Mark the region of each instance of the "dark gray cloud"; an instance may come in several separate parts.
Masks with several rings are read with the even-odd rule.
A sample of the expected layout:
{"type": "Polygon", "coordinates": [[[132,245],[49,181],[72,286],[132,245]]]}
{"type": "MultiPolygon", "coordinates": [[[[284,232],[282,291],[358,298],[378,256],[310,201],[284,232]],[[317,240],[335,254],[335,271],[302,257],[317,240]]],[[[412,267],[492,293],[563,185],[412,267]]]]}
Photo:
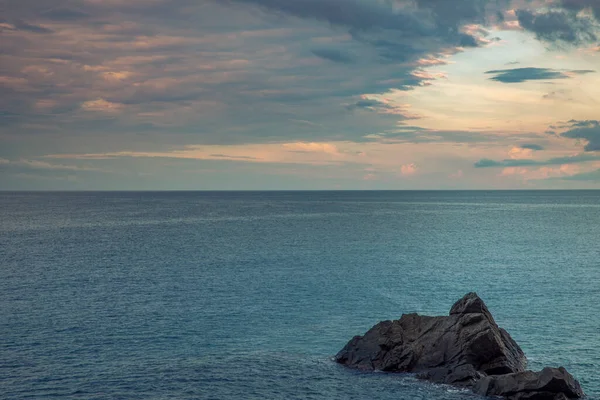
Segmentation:
{"type": "Polygon", "coordinates": [[[540,151],[544,149],[544,147],[540,145],[536,144],[523,144],[519,146],[521,147],[519,148],[532,150],[536,151],[540,151]]]}
{"type": "Polygon", "coordinates": [[[559,5],[568,10],[576,12],[579,12],[585,9],[590,9],[594,15],[596,19],[600,20],[600,3],[596,0],[558,0],[558,5],[559,5]]]}
{"type": "Polygon", "coordinates": [[[518,68],[516,69],[510,69],[486,71],[486,74],[491,74],[496,75],[490,78],[490,80],[506,83],[519,83],[531,80],[561,79],[568,78],[568,76],[561,72],[555,70],[544,68],[518,68]]]}
{"type": "Polygon", "coordinates": [[[510,159],[500,160],[482,159],[473,164],[477,168],[495,168],[518,167],[541,166],[557,165],[581,163],[600,160],[600,155],[588,154],[576,155],[578,156],[552,158],[547,160],[519,159],[510,159]]]}
{"type": "Polygon", "coordinates": [[[496,16],[497,22],[502,23],[505,21],[505,18],[503,13],[499,11],[497,13],[496,11],[496,16]]]}
{"type": "Polygon", "coordinates": [[[588,141],[583,150],[590,152],[593,151],[600,151],[600,121],[596,120],[589,120],[583,121],[571,120],[569,122],[572,128],[562,133],[561,136],[574,139],[582,139],[588,141]]]}
{"type": "MultiPolygon", "coordinates": [[[[420,127],[407,125],[400,125],[394,129],[387,131],[368,139],[373,140],[379,140],[388,143],[465,143],[472,144],[497,143],[500,139],[497,133],[476,131],[458,130],[442,130],[428,129],[420,127]]],[[[523,140],[531,139],[533,135],[524,134],[522,137],[523,140]]]]}
{"type": "Polygon", "coordinates": [[[543,164],[539,164],[539,162],[534,160],[528,159],[507,159],[498,161],[484,158],[476,162],[474,165],[475,168],[482,168],[505,167],[530,166],[535,165],[545,165],[543,164]]]}
{"type": "Polygon", "coordinates": [[[337,63],[347,64],[354,63],[356,60],[354,56],[348,53],[335,49],[313,49],[312,52],[315,55],[321,58],[337,63]]]}
{"type": "Polygon", "coordinates": [[[291,15],[301,18],[309,18],[327,22],[333,25],[339,25],[358,30],[369,30],[375,28],[397,30],[405,32],[413,37],[430,34],[431,30],[420,19],[410,14],[393,12],[393,4],[389,2],[375,2],[363,0],[289,0],[285,1],[275,0],[229,0],[238,3],[245,3],[262,7],[267,10],[291,15]]]}
{"type": "Polygon", "coordinates": [[[600,121],[594,120],[573,120],[573,119],[568,121],[566,127],[579,128],[596,127],[599,125],[600,121]]]}
{"type": "Polygon", "coordinates": [[[403,38],[396,40],[392,37],[386,37],[386,35],[375,35],[371,33],[367,34],[360,32],[351,32],[353,38],[359,42],[377,50],[379,56],[378,61],[386,63],[402,63],[414,60],[426,54],[427,50],[419,47],[414,43],[406,43],[403,38]]]}
{"type": "Polygon", "coordinates": [[[489,79],[504,83],[520,83],[532,80],[542,80],[565,79],[570,78],[569,74],[576,74],[578,75],[596,72],[592,70],[578,70],[562,71],[553,69],[528,67],[529,68],[523,68],[507,69],[486,71],[485,74],[495,75],[489,79]]]}
{"type": "MultiPolygon", "coordinates": [[[[505,20],[503,12],[511,7],[511,0],[415,0],[414,3],[408,2],[353,0],[228,0],[234,2],[258,6],[268,11],[309,19],[313,19],[348,28],[352,31],[363,32],[378,30],[385,30],[412,42],[434,37],[447,43],[465,47],[476,47],[480,42],[473,35],[461,32],[459,28],[465,24],[485,24],[491,21],[500,22],[505,20]]],[[[523,28],[535,34],[539,39],[552,42],[580,43],[594,41],[598,36],[598,25],[594,18],[581,15],[580,11],[590,9],[595,17],[600,20],[600,8],[598,0],[556,0],[550,8],[524,9],[516,9],[517,19],[523,28]]]]}
{"type": "Polygon", "coordinates": [[[355,39],[369,43],[379,50],[383,61],[407,61],[418,55],[438,50],[440,46],[478,47],[480,43],[474,35],[460,31],[461,26],[468,23],[484,23],[495,11],[507,6],[508,0],[461,0],[450,2],[443,0],[418,0],[413,3],[409,2],[396,3],[389,1],[349,0],[228,0],[231,2],[257,6],[267,11],[301,18],[327,22],[334,26],[346,28],[355,39]]]}
{"type": "Polygon", "coordinates": [[[377,100],[373,99],[362,99],[358,101],[357,102],[347,106],[348,110],[361,109],[372,109],[381,107],[385,107],[387,106],[383,103],[377,100]]]}
{"type": "Polygon", "coordinates": [[[516,10],[516,14],[521,27],[535,34],[538,39],[553,42],[576,43],[594,42],[598,36],[598,24],[594,19],[578,14],[584,7],[575,6],[575,3],[582,5],[585,1],[574,1],[564,0],[555,5],[562,7],[561,9],[554,9],[542,11],[533,11],[524,9],[516,10]]]}

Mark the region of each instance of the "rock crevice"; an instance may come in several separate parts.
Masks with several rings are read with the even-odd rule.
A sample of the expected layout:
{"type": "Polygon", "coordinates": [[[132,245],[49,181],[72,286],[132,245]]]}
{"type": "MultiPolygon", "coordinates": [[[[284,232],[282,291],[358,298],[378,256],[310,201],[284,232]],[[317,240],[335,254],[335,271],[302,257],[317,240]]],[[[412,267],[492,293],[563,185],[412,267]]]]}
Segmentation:
{"type": "Polygon", "coordinates": [[[441,383],[472,388],[476,393],[487,396],[501,396],[513,400],[557,400],[583,397],[583,392],[578,382],[563,368],[545,368],[539,372],[526,371],[526,357],[519,346],[504,329],[499,327],[482,299],[475,293],[469,293],[453,305],[448,316],[422,316],[414,313],[402,315],[400,319],[392,321],[382,321],[374,326],[362,336],[354,336],[335,357],[337,362],[346,366],[366,371],[377,370],[391,372],[416,373],[419,378],[441,383]]]}

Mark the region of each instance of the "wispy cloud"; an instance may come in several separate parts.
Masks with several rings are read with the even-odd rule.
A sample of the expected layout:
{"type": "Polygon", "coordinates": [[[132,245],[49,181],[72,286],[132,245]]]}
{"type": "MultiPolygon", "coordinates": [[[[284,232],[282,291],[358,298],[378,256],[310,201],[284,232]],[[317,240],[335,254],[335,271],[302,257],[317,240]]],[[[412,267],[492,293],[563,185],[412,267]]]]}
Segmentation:
{"type": "Polygon", "coordinates": [[[571,181],[594,182],[600,182],[600,169],[596,169],[596,170],[591,171],[572,175],[567,177],[563,177],[560,179],[565,180],[571,181]]]}
{"type": "Polygon", "coordinates": [[[347,162],[351,162],[354,157],[351,152],[340,150],[335,144],[323,142],[289,142],[291,143],[252,145],[189,145],[181,149],[160,152],[142,151],[127,151],[100,153],[74,154],[54,154],[45,156],[49,159],[100,160],[122,158],[152,158],[202,160],[233,160],[241,162],[254,163],[299,164],[317,165],[347,162]]]}
{"type": "Polygon", "coordinates": [[[575,75],[582,75],[597,72],[593,70],[571,70],[563,71],[546,68],[539,68],[529,67],[525,68],[507,69],[486,71],[486,74],[494,75],[489,79],[491,80],[506,83],[520,83],[535,80],[544,80],[565,79],[573,77],[575,75]]]}
{"type": "Polygon", "coordinates": [[[558,157],[545,160],[523,159],[508,159],[497,161],[489,159],[482,159],[473,164],[477,168],[495,168],[518,167],[541,166],[557,165],[581,163],[596,161],[600,161],[600,155],[591,155],[583,154],[581,155],[563,157],[558,157]]]}
{"type": "Polygon", "coordinates": [[[86,165],[78,165],[60,164],[50,163],[42,160],[26,159],[11,160],[5,159],[0,159],[0,168],[12,168],[34,170],[43,170],[66,171],[81,171],[106,172],[102,169],[86,165]]]}

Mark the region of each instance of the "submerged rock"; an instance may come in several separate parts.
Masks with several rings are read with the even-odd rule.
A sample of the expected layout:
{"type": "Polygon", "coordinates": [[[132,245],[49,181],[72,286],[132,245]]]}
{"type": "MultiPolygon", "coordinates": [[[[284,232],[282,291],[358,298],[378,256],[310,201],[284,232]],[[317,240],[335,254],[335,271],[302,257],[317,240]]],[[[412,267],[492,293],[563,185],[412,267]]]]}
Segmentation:
{"type": "Polygon", "coordinates": [[[368,371],[374,370],[417,373],[418,377],[439,383],[471,387],[479,394],[517,399],[541,400],[546,399],[577,398],[584,395],[579,384],[564,368],[555,369],[547,368],[540,372],[525,371],[526,358],[522,350],[506,331],[497,325],[484,302],[474,293],[469,293],[453,305],[448,316],[431,317],[405,313],[399,320],[379,322],[363,336],[356,336],[335,356],[336,361],[349,367],[368,371]]]}

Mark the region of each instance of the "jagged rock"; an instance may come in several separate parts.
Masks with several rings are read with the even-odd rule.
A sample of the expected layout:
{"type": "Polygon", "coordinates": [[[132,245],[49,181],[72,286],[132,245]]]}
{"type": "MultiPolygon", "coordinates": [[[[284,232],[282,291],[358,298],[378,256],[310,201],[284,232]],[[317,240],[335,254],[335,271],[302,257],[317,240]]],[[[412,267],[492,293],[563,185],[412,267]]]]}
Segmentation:
{"type": "Polygon", "coordinates": [[[483,300],[474,293],[469,293],[453,305],[448,316],[431,317],[405,313],[399,320],[379,322],[363,336],[355,336],[335,357],[336,361],[349,367],[368,371],[374,370],[417,373],[418,377],[435,382],[462,386],[475,387],[477,392],[486,395],[499,395],[521,400],[561,399],[557,395],[563,394],[569,397],[580,397],[583,393],[577,381],[563,369],[545,369],[538,373],[525,371],[526,359],[522,350],[506,331],[497,325],[483,300]]]}
{"type": "Polygon", "coordinates": [[[515,343],[507,332],[499,328],[483,302],[475,293],[469,293],[454,305],[449,316],[432,317],[415,314],[405,314],[399,320],[382,322],[374,326],[363,336],[354,337],[336,356],[336,360],[340,363],[363,370],[377,370],[397,372],[418,372],[422,377],[436,382],[472,384],[486,374],[519,372],[525,369],[526,359],[520,347],[515,343]]]}
{"type": "Polygon", "coordinates": [[[584,395],[583,391],[578,381],[562,367],[558,368],[551,368],[547,367],[539,372],[526,371],[517,373],[495,376],[487,376],[478,381],[473,390],[479,394],[489,396],[502,396],[516,400],[557,400],[563,398],[579,398],[584,395]]]}

